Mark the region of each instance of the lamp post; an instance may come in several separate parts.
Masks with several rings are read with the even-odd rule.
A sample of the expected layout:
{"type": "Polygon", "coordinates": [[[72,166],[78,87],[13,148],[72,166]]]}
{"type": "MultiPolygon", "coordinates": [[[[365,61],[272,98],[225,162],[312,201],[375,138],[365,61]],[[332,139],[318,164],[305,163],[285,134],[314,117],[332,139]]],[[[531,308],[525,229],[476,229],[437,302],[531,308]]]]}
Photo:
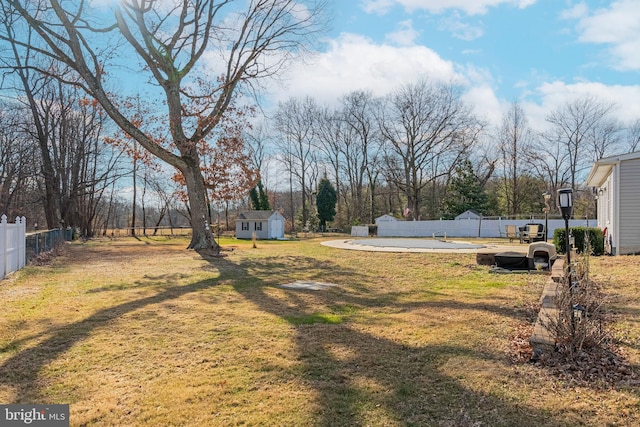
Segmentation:
{"type": "Polygon", "coordinates": [[[566,275],[568,284],[569,296],[569,301],[571,313],[571,323],[572,339],[575,332],[575,323],[573,305],[573,285],[571,263],[571,244],[569,236],[569,220],[572,214],[573,201],[572,196],[573,191],[570,189],[562,189],[558,190],[558,200],[562,215],[565,222],[565,245],[566,249],[567,271],[566,275]]]}
{"type": "Polygon", "coordinates": [[[562,189],[558,190],[558,195],[559,205],[561,210],[562,216],[565,222],[565,237],[567,260],[567,268],[570,273],[570,258],[571,246],[569,236],[569,219],[571,218],[572,212],[573,203],[572,196],[573,190],[569,188],[570,189],[562,189]]]}
{"type": "Polygon", "coordinates": [[[549,241],[548,240],[548,213],[550,212],[550,208],[549,201],[552,195],[548,192],[544,192],[543,195],[545,206],[542,211],[545,213],[545,242],[549,241]]]}

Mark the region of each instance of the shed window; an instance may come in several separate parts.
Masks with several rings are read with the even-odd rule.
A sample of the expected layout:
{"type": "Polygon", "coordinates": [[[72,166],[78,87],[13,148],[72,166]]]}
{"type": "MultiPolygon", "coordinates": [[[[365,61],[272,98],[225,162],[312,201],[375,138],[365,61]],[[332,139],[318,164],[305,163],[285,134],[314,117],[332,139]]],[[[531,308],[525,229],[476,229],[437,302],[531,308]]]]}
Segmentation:
{"type": "Polygon", "coordinates": [[[256,222],[255,225],[255,230],[257,231],[261,231],[262,229],[262,222],[256,222]]]}
{"type": "Polygon", "coordinates": [[[243,231],[248,231],[249,229],[249,222],[242,222],[242,225],[241,226],[243,231]]]}

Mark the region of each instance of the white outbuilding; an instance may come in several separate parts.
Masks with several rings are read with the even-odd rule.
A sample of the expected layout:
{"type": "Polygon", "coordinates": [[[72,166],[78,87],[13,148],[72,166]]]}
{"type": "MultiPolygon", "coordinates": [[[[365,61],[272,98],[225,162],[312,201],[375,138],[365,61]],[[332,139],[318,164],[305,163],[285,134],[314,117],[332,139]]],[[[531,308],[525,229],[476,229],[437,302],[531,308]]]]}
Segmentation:
{"type": "Polygon", "coordinates": [[[389,214],[385,214],[375,219],[375,223],[378,225],[381,223],[392,222],[396,222],[399,220],[393,216],[389,214]]]}
{"type": "Polygon", "coordinates": [[[239,213],[236,219],[236,237],[240,239],[252,239],[254,234],[257,239],[280,239],[284,238],[284,232],[285,218],[277,211],[252,210],[250,211],[244,211],[239,213]]]}
{"type": "Polygon", "coordinates": [[[455,217],[455,220],[481,220],[483,216],[479,213],[473,210],[466,210],[466,211],[462,213],[455,217]]]}
{"type": "Polygon", "coordinates": [[[605,242],[605,251],[613,255],[640,254],[640,152],[636,152],[599,159],[593,166],[586,181],[587,187],[593,187],[597,198],[597,213],[598,225],[603,231],[605,242]]]}

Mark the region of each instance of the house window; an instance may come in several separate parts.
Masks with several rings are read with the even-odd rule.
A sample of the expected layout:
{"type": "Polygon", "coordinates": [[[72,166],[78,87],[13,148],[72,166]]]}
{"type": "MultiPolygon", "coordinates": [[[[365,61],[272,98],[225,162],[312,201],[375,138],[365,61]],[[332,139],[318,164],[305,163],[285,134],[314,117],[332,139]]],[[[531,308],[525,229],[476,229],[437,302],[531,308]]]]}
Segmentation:
{"type": "Polygon", "coordinates": [[[249,229],[249,222],[242,222],[242,225],[241,226],[243,231],[248,231],[249,229]]]}
{"type": "Polygon", "coordinates": [[[255,225],[255,230],[257,231],[261,231],[262,229],[262,222],[256,222],[255,225]]]}

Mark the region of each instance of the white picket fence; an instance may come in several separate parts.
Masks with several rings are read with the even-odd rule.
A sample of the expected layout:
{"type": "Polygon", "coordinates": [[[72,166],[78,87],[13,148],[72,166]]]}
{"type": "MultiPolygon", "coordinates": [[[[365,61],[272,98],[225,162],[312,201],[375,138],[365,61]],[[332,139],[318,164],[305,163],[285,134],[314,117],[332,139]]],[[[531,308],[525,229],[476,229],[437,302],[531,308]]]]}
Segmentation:
{"type": "Polygon", "coordinates": [[[26,242],[25,238],[26,232],[26,217],[16,217],[14,224],[7,223],[7,216],[3,214],[0,218],[0,280],[7,275],[24,267],[26,263],[26,242]]]}

